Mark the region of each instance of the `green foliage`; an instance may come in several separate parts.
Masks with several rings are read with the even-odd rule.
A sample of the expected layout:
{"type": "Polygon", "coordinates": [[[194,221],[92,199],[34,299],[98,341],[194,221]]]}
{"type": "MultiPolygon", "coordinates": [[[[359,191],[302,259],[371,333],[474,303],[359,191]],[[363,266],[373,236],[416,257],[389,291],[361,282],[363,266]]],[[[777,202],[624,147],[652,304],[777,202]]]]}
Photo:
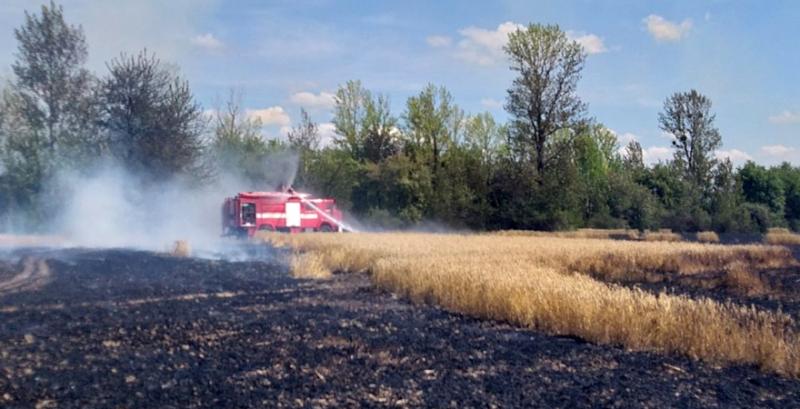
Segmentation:
{"type": "Polygon", "coordinates": [[[260,186],[268,180],[267,157],[280,147],[270,147],[260,134],[261,125],[260,120],[248,118],[240,107],[239,97],[232,93],[225,106],[216,110],[214,121],[214,132],[211,144],[211,153],[215,159],[214,163],[217,174],[231,175],[247,182],[252,186],[260,186]]]}
{"type": "Polygon", "coordinates": [[[179,175],[201,182],[213,174],[244,180],[253,190],[288,182],[296,171],[296,186],[320,196],[334,197],[342,208],[369,225],[396,228],[439,222],[450,226],[480,229],[570,229],[586,227],[652,229],[661,227],[685,231],[712,229],[723,232],[763,231],[776,225],[800,229],[800,169],[787,164],[769,168],[749,162],[737,171],[729,161],[717,161],[713,152],[722,145],[709,98],[694,90],[669,96],[658,119],[660,128],[674,136],[675,159],[647,167],[641,145],[633,140],[621,150],[614,132],[586,117],[586,107],[576,91],[586,57],[584,50],[557,26],[531,24],[510,34],[505,49],[515,76],[507,95],[508,124],[497,123],[490,113],[465,115],[446,88],[430,84],[408,99],[401,117],[393,116],[388,96],[372,92],[357,81],[348,81],[337,90],[332,121],[336,135],[331,144],[321,142],[319,127],[304,109],[285,141],[263,138],[261,123],[246,114],[234,93],[224,106],[215,109],[210,128],[186,81],[152,55],[123,56],[108,63],[109,74],[99,82],[83,67],[88,54],[82,30],[65,22],[62,9],[51,2],[37,14],[26,14],[24,24],[14,32],[19,43],[12,79],[3,89],[0,100],[0,211],[25,214],[34,225],[47,219],[48,210],[42,203],[55,203],[47,181],[62,169],[82,170],[94,159],[110,155],[151,183],[179,175]]]}
{"type": "Polygon", "coordinates": [[[308,189],[319,195],[336,198],[339,207],[350,211],[353,207],[352,194],[353,190],[358,187],[362,176],[361,170],[362,164],[352,157],[349,151],[330,147],[313,154],[312,159],[308,165],[308,178],[306,182],[308,189]]]}
{"type": "Polygon", "coordinates": [[[752,203],[765,205],[770,212],[779,214],[783,212],[785,203],[784,193],[782,181],[772,172],[768,171],[765,167],[758,165],[749,160],[740,171],[739,176],[742,184],[743,194],[746,201],[752,203]]]}
{"type": "Polygon", "coordinates": [[[545,171],[561,153],[553,150],[553,146],[564,146],[550,143],[551,139],[557,132],[573,128],[580,123],[586,107],[577,94],[577,85],[587,55],[577,42],[570,40],[558,26],[550,25],[531,24],[510,34],[508,43],[504,48],[511,61],[511,68],[517,75],[508,91],[507,109],[512,118],[510,126],[513,146],[520,159],[535,164],[537,178],[542,184],[545,171]]]}
{"type": "Polygon", "coordinates": [[[426,168],[417,166],[410,158],[401,154],[397,154],[380,163],[366,163],[362,169],[362,180],[353,191],[353,210],[360,213],[366,213],[373,208],[392,210],[403,224],[410,225],[421,221],[429,204],[425,201],[431,197],[431,176],[426,168]]]}
{"type": "Polygon", "coordinates": [[[195,102],[188,84],[156,58],[144,51],[135,56],[128,57],[124,55],[111,61],[108,66],[110,73],[102,82],[100,89],[103,110],[102,125],[109,132],[111,152],[119,162],[137,174],[144,175],[155,180],[181,175],[197,178],[207,176],[206,170],[202,168],[203,143],[202,136],[206,125],[200,106],[195,102]]]}
{"type": "Polygon", "coordinates": [[[13,78],[0,96],[0,170],[0,190],[2,210],[15,213],[16,219],[24,219],[25,223],[35,225],[45,222],[56,204],[48,180],[64,169],[79,170],[102,153],[104,144],[95,126],[97,115],[93,92],[94,79],[84,67],[87,59],[87,47],[82,29],[65,23],[62,8],[52,3],[41,7],[39,14],[25,13],[25,22],[13,32],[18,42],[16,59],[12,65],[13,78]]]}
{"type": "Polygon", "coordinates": [[[315,152],[319,149],[320,141],[319,126],[311,120],[307,112],[301,108],[301,119],[299,124],[291,129],[287,134],[287,138],[289,145],[298,155],[299,162],[297,172],[294,183],[295,187],[306,187],[309,177],[310,165],[314,158],[315,152]]]}
{"type": "Polygon", "coordinates": [[[789,164],[784,162],[778,167],[770,169],[770,173],[776,178],[779,179],[783,190],[784,200],[784,212],[783,216],[790,227],[795,230],[800,229],[800,169],[794,168],[789,164]]]}
{"type": "Polygon", "coordinates": [[[394,154],[397,150],[396,130],[397,120],[391,113],[388,97],[381,95],[374,96],[371,92],[363,88],[360,81],[349,81],[339,88],[335,98],[336,103],[333,122],[336,128],[336,132],[339,136],[335,141],[338,147],[347,151],[355,160],[378,162],[394,154]]]}
{"type": "Polygon", "coordinates": [[[675,164],[682,169],[688,182],[692,184],[695,189],[702,190],[708,186],[712,170],[717,163],[712,153],[721,145],[721,137],[714,124],[715,116],[711,111],[711,100],[694,89],[688,92],[675,93],[664,102],[664,110],[658,117],[661,130],[673,136],[672,143],[675,149],[675,164]]]}
{"type": "Polygon", "coordinates": [[[62,8],[52,2],[48,5],[42,5],[40,14],[25,13],[25,23],[13,31],[18,42],[17,59],[12,65],[15,80],[10,90],[12,96],[6,100],[6,107],[14,112],[22,128],[37,135],[43,144],[40,149],[53,156],[52,161],[64,165],[74,165],[97,154],[99,148],[94,125],[96,114],[92,92],[93,78],[84,67],[88,57],[87,47],[82,29],[65,23],[62,8]]]}
{"type": "Polygon", "coordinates": [[[418,94],[408,98],[406,111],[403,117],[405,122],[404,149],[409,158],[416,166],[424,168],[429,175],[430,191],[420,200],[426,204],[424,210],[436,219],[453,222],[452,216],[465,207],[465,203],[470,201],[469,194],[464,190],[463,169],[458,166],[463,158],[458,146],[464,120],[463,111],[453,103],[451,94],[443,87],[437,87],[430,84],[418,94]]]}
{"type": "Polygon", "coordinates": [[[457,141],[463,120],[463,112],[453,103],[451,94],[443,87],[439,87],[429,84],[419,95],[409,98],[404,116],[406,127],[405,147],[406,151],[414,160],[428,165],[435,174],[441,166],[442,157],[457,141]]]}

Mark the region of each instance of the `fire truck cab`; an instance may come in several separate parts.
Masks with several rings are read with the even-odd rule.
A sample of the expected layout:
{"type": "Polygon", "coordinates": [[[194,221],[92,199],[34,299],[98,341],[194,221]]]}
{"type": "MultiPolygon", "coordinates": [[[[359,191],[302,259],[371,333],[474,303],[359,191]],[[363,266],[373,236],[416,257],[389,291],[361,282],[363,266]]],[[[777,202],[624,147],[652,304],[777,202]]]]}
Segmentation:
{"type": "Polygon", "coordinates": [[[258,231],[267,231],[298,232],[309,231],[330,232],[342,230],[342,213],[336,206],[334,198],[312,198],[309,194],[296,192],[289,188],[286,192],[242,192],[233,197],[226,198],[222,208],[222,218],[223,236],[247,236],[251,237],[258,231]]]}

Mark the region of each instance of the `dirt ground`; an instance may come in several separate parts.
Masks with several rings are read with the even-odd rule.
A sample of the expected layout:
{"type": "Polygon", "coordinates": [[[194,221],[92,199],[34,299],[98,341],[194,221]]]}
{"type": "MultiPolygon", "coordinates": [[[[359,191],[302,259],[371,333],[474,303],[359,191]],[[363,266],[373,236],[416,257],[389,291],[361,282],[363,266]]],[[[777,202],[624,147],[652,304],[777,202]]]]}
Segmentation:
{"type": "Polygon", "coordinates": [[[0,262],[0,408],[41,408],[346,407],[800,407],[800,381],[759,372],[755,367],[720,367],[683,358],[598,345],[450,314],[434,307],[414,305],[372,288],[364,275],[338,276],[328,281],[306,281],[290,279],[284,266],[263,254],[260,261],[236,262],[174,258],[153,253],[124,250],[62,250],[22,249],[5,254],[0,262]]]}

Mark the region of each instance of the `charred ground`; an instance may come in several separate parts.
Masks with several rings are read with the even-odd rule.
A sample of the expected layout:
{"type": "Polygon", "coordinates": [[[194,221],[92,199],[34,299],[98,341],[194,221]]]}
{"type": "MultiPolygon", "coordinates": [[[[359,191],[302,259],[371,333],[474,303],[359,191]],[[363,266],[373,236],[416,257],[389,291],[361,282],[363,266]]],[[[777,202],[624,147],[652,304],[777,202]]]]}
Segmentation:
{"type": "Polygon", "coordinates": [[[546,407],[630,406],[661,407],[793,406],[800,402],[800,382],[740,366],[722,368],[685,359],[595,345],[447,313],[434,307],[414,305],[372,288],[364,275],[343,275],[327,281],[306,281],[289,278],[285,266],[265,253],[259,261],[237,262],[174,258],[153,253],[124,250],[26,250],[10,253],[0,265],[0,403],[5,407],[340,407],[374,406],[485,407],[537,406],[546,407]]]}

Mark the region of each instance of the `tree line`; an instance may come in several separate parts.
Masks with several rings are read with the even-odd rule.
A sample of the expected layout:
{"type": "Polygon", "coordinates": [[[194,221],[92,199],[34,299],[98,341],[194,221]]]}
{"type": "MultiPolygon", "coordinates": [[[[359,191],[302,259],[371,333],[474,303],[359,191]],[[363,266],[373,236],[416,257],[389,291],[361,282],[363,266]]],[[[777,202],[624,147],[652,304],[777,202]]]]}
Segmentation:
{"type": "Polygon", "coordinates": [[[407,227],[430,222],[475,229],[666,228],[682,231],[756,232],[775,226],[800,228],[800,170],[787,163],[768,168],[749,161],[737,170],[728,159],[718,160],[714,154],[722,143],[710,99],[696,90],[675,93],[665,100],[662,112],[655,118],[661,130],[672,136],[673,159],[649,166],[644,163],[642,147],[635,140],[621,147],[616,135],[590,116],[576,89],[587,57],[580,45],[569,39],[559,26],[532,24],[510,34],[505,50],[515,77],[507,91],[505,107],[510,120],[499,124],[490,113],[468,114],[457,105],[447,88],[431,84],[406,101],[399,116],[392,111],[389,96],[371,91],[356,80],[346,81],[336,92],[333,120],[335,140],[321,142],[319,125],[302,109],[299,121],[283,139],[264,139],[260,122],[245,113],[235,92],[209,118],[178,71],[146,50],[133,55],[123,54],[107,63],[107,72],[99,76],[84,68],[89,54],[82,28],[65,22],[63,8],[51,2],[36,13],[26,13],[25,20],[14,32],[18,45],[11,77],[3,86],[0,98],[0,213],[23,215],[29,227],[46,228],[48,217],[58,205],[59,189],[50,182],[58,173],[67,171],[88,174],[103,160],[113,160],[141,178],[137,183],[152,184],[176,178],[196,186],[212,182],[225,169],[259,189],[275,170],[274,158],[290,152],[297,157],[295,188],[338,199],[339,206],[367,223],[390,227],[407,227]]]}

